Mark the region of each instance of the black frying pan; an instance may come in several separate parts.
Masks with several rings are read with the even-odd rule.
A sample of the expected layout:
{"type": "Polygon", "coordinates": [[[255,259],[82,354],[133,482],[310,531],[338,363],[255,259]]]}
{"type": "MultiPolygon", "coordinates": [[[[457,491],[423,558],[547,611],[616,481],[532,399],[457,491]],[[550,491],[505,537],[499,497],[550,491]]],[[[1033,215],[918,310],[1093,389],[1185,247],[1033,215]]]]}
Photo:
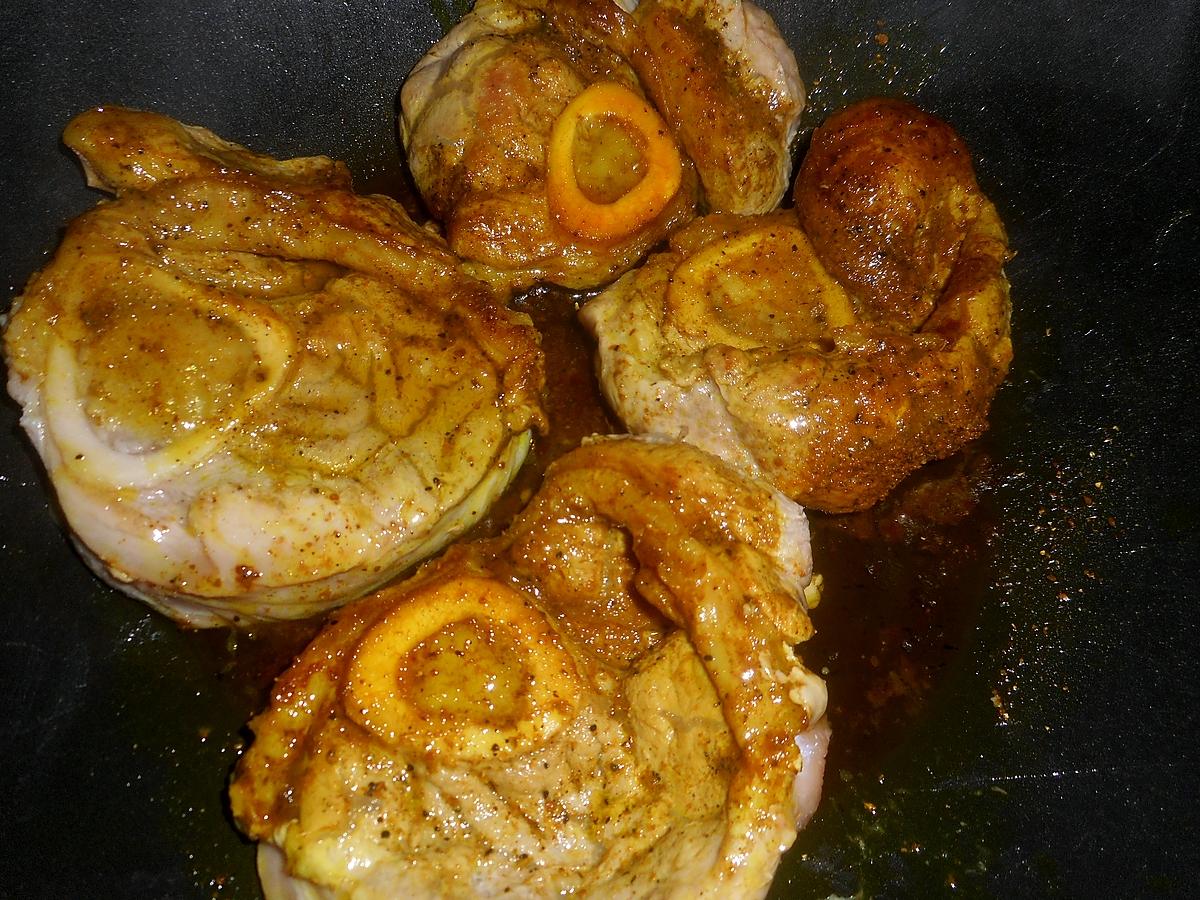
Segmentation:
{"type": "MultiPolygon", "coordinates": [[[[771,3],[813,91],[809,126],[842,103],[874,93],[906,95],[954,124],[974,150],[980,181],[1007,219],[1013,245],[1014,371],[995,402],[992,433],[966,452],[915,477],[875,513],[815,519],[816,555],[829,583],[807,659],[827,671],[836,729],[822,812],[784,860],[775,895],[1189,897],[1200,874],[1196,604],[1200,601],[1200,445],[1196,429],[1200,154],[1200,38],[1196,2],[849,2],[771,3]]],[[[0,896],[257,897],[252,850],[229,825],[222,790],[247,718],[303,633],[300,628],[255,637],[185,633],[93,580],[68,547],[11,402],[0,407],[0,896]]],[[[0,8],[0,164],[4,186],[0,265],[8,295],[17,292],[55,243],[62,224],[97,200],[57,141],[70,115],[101,102],[152,108],[274,155],[324,153],[345,159],[368,187],[399,184],[393,103],[407,69],[440,33],[438,0],[162,4],[135,0],[9,1],[0,8]]]]}

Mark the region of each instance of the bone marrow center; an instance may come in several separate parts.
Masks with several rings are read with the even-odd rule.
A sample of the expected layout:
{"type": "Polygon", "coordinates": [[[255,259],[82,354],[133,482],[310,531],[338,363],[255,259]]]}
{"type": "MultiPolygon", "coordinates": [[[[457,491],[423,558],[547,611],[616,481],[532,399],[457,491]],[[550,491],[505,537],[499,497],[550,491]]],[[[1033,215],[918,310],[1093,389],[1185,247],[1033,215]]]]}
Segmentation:
{"type": "Polygon", "coordinates": [[[418,643],[397,662],[396,690],[409,701],[416,712],[426,718],[440,720],[448,726],[471,724],[508,728],[528,714],[529,697],[522,673],[512,662],[519,658],[518,639],[501,623],[472,617],[445,626],[418,643]]]}
{"type": "Polygon", "coordinates": [[[646,175],[645,140],[623,120],[613,115],[595,115],[582,118],[576,129],[572,146],[572,159],[576,181],[582,194],[592,203],[609,204],[628,194],[646,175]]]}
{"type": "Polygon", "coordinates": [[[348,668],[344,704],[351,717],[388,744],[402,745],[421,753],[469,759],[504,756],[533,749],[552,737],[574,713],[579,693],[577,669],[544,614],[518,590],[506,584],[471,574],[420,585],[363,635],[348,668]]]}

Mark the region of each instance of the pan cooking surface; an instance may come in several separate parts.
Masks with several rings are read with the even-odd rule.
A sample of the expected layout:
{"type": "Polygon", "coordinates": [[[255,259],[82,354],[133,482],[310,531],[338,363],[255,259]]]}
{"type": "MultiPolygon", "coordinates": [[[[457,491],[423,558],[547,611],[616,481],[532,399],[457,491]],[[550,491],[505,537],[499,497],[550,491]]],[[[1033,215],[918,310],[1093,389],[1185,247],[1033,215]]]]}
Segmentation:
{"type": "MultiPolygon", "coordinates": [[[[828,675],[835,732],[822,809],[785,859],[773,896],[1186,896],[1200,870],[1196,646],[1200,521],[1196,260],[1200,253],[1198,4],[1043,4],[850,1],[837,4],[768,3],[795,50],[812,97],[808,127],[842,104],[873,94],[905,95],[952,123],[973,149],[980,182],[1006,219],[1012,244],[1015,367],[994,403],[991,433],[961,455],[922,472],[875,512],[848,517],[814,516],[814,552],[828,587],[805,658],[828,675]]],[[[261,706],[270,680],[307,636],[301,625],[254,636],[183,632],[92,578],[65,539],[12,402],[0,405],[0,755],[0,893],[13,896],[258,897],[252,849],[231,827],[222,793],[249,716],[261,706]]],[[[0,241],[4,289],[11,298],[52,249],[65,222],[97,201],[57,139],[69,117],[89,106],[112,102],[157,110],[276,156],[323,153],[348,161],[363,188],[394,189],[401,181],[393,122],[395,98],[407,70],[440,33],[436,2],[211,2],[165,11],[158,3],[68,0],[49,6],[18,0],[0,9],[0,162],[5,179],[0,241]]],[[[525,300],[573,371],[588,346],[554,294],[525,300]]],[[[589,387],[565,378],[551,402],[585,410],[556,437],[565,444],[606,420],[589,387]]]]}

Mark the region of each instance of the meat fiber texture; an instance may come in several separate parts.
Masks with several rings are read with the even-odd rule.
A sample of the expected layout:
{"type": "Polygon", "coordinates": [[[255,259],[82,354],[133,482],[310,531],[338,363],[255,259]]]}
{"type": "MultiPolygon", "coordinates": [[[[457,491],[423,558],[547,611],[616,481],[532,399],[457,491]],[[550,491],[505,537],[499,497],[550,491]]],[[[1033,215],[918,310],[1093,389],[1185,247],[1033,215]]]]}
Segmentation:
{"type": "Polygon", "coordinates": [[[597,338],[597,367],[604,394],[629,431],[686,440],[764,478],[803,505],[836,512],[868,508],[923,463],[952,454],[985,430],[989,405],[1011,362],[1009,286],[1002,267],[1010,255],[1001,218],[977,185],[967,147],[948,125],[903,101],[871,100],[841,111],[817,129],[795,185],[795,208],[754,216],[711,215],[674,234],[668,247],[584,306],[580,316],[597,338]]]}
{"type": "MultiPolygon", "coordinates": [[[[768,15],[751,3],[727,0],[653,0],[621,6],[611,0],[483,0],[416,65],[402,89],[400,129],[414,179],[432,215],[442,223],[449,243],[481,277],[522,288],[542,279],[577,290],[599,287],[636,265],[654,245],[702,209],[746,213],[771,210],[786,193],[792,165],[792,145],[804,103],[804,92],[793,54],[768,15]],[[622,236],[602,240],[573,232],[558,219],[547,200],[547,146],[556,122],[574,99],[590,85],[611,81],[651,100],[683,154],[682,181],[673,198],[653,217],[622,236]]],[[[618,155],[608,164],[616,170],[632,164],[618,155]]]]}
{"type": "Polygon", "coordinates": [[[779,860],[817,805],[828,737],[825,685],[797,659],[792,646],[812,634],[803,595],[812,575],[808,530],[802,510],[769,487],[686,445],[627,437],[595,439],[553,463],[540,490],[503,535],[487,541],[457,545],[409,580],[345,607],[278,681],[269,708],[250,723],[255,736],[230,785],[234,819],[260,846],[260,869],[267,898],[493,897],[757,897],[766,893],[779,860]]]}
{"type": "Polygon", "coordinates": [[[415,225],[394,200],[354,194],[346,167],[323,157],[276,161],[158,115],[108,107],[84,113],[69,125],[64,140],[83,160],[91,184],[117,195],[71,223],[53,260],[30,281],[4,332],[11,394],[23,405],[22,423],[45,465],[68,525],[85,558],[103,578],[181,622],[194,626],[306,617],[371,590],[436,550],[474,521],[520,466],[534,428],[544,424],[538,398],[544,378],[538,336],[527,316],[511,312],[481,283],[467,276],[441,241],[415,225]]]}

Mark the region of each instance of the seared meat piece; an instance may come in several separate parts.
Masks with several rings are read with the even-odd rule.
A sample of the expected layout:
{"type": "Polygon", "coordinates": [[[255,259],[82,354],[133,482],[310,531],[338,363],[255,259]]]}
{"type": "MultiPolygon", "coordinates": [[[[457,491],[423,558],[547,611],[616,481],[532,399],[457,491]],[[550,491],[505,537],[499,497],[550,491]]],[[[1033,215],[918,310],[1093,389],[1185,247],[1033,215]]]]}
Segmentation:
{"type": "Polygon", "coordinates": [[[611,0],[484,0],[419,62],[402,88],[401,132],[414,179],[432,214],[443,223],[450,246],[465,259],[479,264],[471,270],[491,280],[524,286],[543,279],[572,288],[594,288],[633,266],[672,229],[695,214],[696,176],[654,111],[650,127],[630,123],[627,112],[602,105],[589,112],[587,126],[565,134],[563,152],[549,160],[552,132],[568,107],[589,85],[600,83],[621,89],[628,105],[643,101],[639,83],[624,54],[636,41],[628,16],[611,0]],[[633,189],[651,161],[671,155],[676,188],[641,207],[643,215],[627,219],[627,228],[599,235],[573,226],[554,205],[547,186],[552,177],[579,179],[592,204],[606,205],[633,189]]]}
{"type": "Polygon", "coordinates": [[[846,511],[870,507],[910,472],[931,459],[947,456],[984,431],[989,404],[1011,361],[1009,289],[1002,267],[1009,254],[1003,225],[976,183],[967,150],[949,126],[902,101],[868,101],[837,114],[816,131],[796,185],[796,209],[755,217],[712,216],[692,224],[672,238],[669,253],[659,254],[585,306],[580,315],[598,338],[600,378],[609,401],[630,430],[687,440],[767,478],[788,496],[821,510],[846,511]]]}
{"type": "Polygon", "coordinates": [[[239,763],[230,790],[235,819],[260,844],[260,871],[268,900],[290,896],[363,898],[512,896],[753,897],[764,895],[781,855],[813,812],[819,795],[827,738],[824,683],[797,660],[791,646],[812,633],[801,595],[811,576],[807,525],[799,506],[692,447],[625,438],[596,440],[555,462],[540,490],[503,536],[455,547],[412,579],[344,608],[278,681],[270,707],[251,723],[255,740],[239,763]]]}
{"type": "Polygon", "coordinates": [[[773,208],[785,194],[791,169],[790,147],[805,99],[794,59],[769,16],[756,6],[736,0],[646,0],[629,15],[612,0],[484,0],[416,66],[402,90],[402,133],[415,180],[433,215],[444,223],[449,244],[487,278],[525,286],[540,278],[577,289],[600,286],[635,265],[652,246],[695,213],[698,168],[708,206],[721,211],[760,212],[773,208]],[[588,96],[588,87],[604,86],[604,95],[588,96]],[[657,112],[641,99],[643,89],[657,107],[657,112]]]}
{"type": "Polygon", "coordinates": [[[32,279],[4,331],[11,394],[23,405],[23,424],[43,460],[68,523],[88,562],[109,582],[186,624],[207,626],[236,621],[306,617],[372,589],[441,546],[473,521],[518,468],[541,416],[538,397],[544,376],[537,335],[527,317],[509,312],[484,286],[463,274],[452,254],[387,198],[354,195],[345,168],[325,158],[274,161],[158,115],[113,108],[84,113],[67,128],[66,141],[84,159],[90,181],[119,195],[72,222],[53,261],[32,279]]]}
{"type": "Polygon", "coordinates": [[[709,210],[744,214],[765,213],[775,208],[786,193],[792,175],[792,146],[806,99],[795,58],[770,16],[753,3],[740,0],[637,0],[634,15],[646,52],[633,57],[636,70],[698,170],[709,210]]]}
{"type": "MultiPolygon", "coordinates": [[[[796,181],[794,197],[801,225],[810,237],[824,267],[857,298],[864,320],[872,324],[918,329],[934,312],[959,261],[973,256],[961,249],[980,232],[1003,239],[977,186],[968,148],[948,125],[901,100],[879,100],[854,106],[833,116],[819,130],[796,181]]],[[[1004,248],[993,248],[993,255],[1003,260],[1004,248]]]]}

